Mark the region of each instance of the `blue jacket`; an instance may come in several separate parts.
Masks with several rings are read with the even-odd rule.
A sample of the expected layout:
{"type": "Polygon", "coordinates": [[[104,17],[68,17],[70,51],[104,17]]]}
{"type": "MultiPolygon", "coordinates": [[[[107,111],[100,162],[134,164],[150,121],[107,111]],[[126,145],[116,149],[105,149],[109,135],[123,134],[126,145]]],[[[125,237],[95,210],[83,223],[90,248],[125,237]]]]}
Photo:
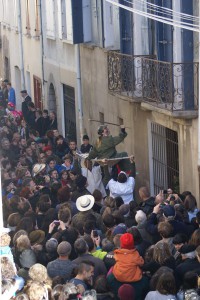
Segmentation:
{"type": "Polygon", "coordinates": [[[10,102],[14,104],[15,106],[16,104],[16,99],[15,92],[14,88],[11,87],[8,93],[8,102],[10,102]]]}

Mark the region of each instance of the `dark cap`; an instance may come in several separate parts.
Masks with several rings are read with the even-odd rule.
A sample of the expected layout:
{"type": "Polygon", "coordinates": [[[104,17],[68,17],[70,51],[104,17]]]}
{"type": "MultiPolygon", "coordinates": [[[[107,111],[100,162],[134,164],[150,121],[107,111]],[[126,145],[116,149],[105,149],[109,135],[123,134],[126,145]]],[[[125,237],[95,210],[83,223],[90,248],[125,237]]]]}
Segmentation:
{"type": "Polygon", "coordinates": [[[89,140],[89,139],[88,135],[83,135],[83,140],[89,140]]]}
{"type": "Polygon", "coordinates": [[[27,93],[27,90],[21,90],[20,93],[27,93]]]}
{"type": "Polygon", "coordinates": [[[126,225],[123,223],[118,224],[114,229],[113,232],[113,236],[114,236],[118,234],[122,234],[126,233],[127,229],[126,225]]]}
{"type": "Polygon", "coordinates": [[[171,217],[175,217],[176,213],[176,212],[173,206],[169,205],[166,205],[162,208],[163,212],[163,213],[166,218],[171,217]]]}

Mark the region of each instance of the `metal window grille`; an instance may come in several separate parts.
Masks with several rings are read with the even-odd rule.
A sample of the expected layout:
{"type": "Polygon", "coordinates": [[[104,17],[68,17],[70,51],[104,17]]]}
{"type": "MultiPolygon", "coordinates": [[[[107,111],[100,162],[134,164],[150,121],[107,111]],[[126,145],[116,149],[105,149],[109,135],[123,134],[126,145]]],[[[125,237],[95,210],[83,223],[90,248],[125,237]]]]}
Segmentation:
{"type": "Polygon", "coordinates": [[[179,166],[178,143],[178,136],[177,132],[165,127],[155,123],[151,123],[152,152],[153,170],[153,175],[154,193],[157,194],[161,190],[169,188],[172,188],[174,191],[179,192],[179,166]]]}

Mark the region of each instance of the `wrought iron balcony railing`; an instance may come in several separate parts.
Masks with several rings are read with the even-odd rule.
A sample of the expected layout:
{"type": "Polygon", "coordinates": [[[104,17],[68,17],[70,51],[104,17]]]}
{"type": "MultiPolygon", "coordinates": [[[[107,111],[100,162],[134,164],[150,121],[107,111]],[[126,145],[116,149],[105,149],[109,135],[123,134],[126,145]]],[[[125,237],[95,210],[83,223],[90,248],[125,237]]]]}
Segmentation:
{"type": "Polygon", "coordinates": [[[142,58],[146,57],[152,58],[152,56],[134,56],[118,53],[120,52],[110,51],[108,54],[108,86],[109,90],[119,94],[133,98],[141,98],[143,93],[142,92],[142,58]]]}
{"type": "Polygon", "coordinates": [[[198,73],[199,63],[172,63],[160,61],[147,56],[133,56],[111,51],[108,54],[108,87],[110,91],[138,100],[145,101],[157,106],[171,111],[196,110],[198,107],[198,73]]]}

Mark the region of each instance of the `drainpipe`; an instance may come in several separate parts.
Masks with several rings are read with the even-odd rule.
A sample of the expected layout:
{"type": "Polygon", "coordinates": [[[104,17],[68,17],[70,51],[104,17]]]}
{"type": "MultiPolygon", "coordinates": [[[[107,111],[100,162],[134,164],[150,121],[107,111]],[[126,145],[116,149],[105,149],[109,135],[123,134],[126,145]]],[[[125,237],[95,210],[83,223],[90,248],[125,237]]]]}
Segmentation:
{"type": "Polygon", "coordinates": [[[38,6],[39,6],[40,16],[39,15],[40,19],[40,50],[41,60],[42,76],[42,90],[41,88],[42,94],[41,92],[42,96],[42,100],[41,98],[42,104],[42,109],[44,104],[43,101],[44,103],[44,86],[45,82],[44,73],[44,47],[43,30],[43,26],[42,9],[42,0],[40,0],[38,6]]]}
{"type": "Polygon", "coordinates": [[[22,26],[21,9],[21,0],[18,0],[18,21],[19,35],[19,39],[20,61],[21,77],[21,86],[22,84],[21,88],[24,89],[25,89],[25,82],[24,65],[24,54],[23,43],[22,26]]]}
{"type": "Polygon", "coordinates": [[[82,142],[83,132],[83,118],[82,101],[82,93],[81,76],[80,59],[80,46],[81,45],[77,44],[75,46],[75,54],[76,68],[76,72],[77,90],[77,94],[78,112],[79,121],[80,139],[80,143],[82,142]]]}

